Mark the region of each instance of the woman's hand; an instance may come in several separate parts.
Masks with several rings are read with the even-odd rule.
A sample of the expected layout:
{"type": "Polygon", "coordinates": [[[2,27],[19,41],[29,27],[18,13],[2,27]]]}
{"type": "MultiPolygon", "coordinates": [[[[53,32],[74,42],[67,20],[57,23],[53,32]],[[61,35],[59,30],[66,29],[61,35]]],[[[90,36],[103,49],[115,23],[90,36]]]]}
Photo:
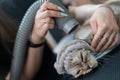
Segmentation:
{"type": "Polygon", "coordinates": [[[42,42],[45,38],[45,36],[48,30],[53,28],[55,23],[53,19],[53,18],[57,17],[55,18],[59,18],[67,16],[67,14],[65,14],[63,9],[60,7],[54,4],[49,2],[45,2],[40,8],[37,13],[35,17],[35,20],[33,29],[31,37],[31,41],[35,43],[41,43],[41,40],[42,42]]]}
{"type": "Polygon", "coordinates": [[[97,9],[96,10],[93,14],[90,20],[91,27],[93,31],[94,35],[94,38],[93,38],[91,46],[95,49],[96,52],[103,51],[107,49],[109,49],[113,47],[117,44],[119,37],[119,28],[114,17],[112,10],[108,8],[104,7],[101,7],[97,9]]]}
{"type": "Polygon", "coordinates": [[[102,5],[82,5],[84,6],[73,7],[69,7],[70,12],[80,21],[81,20],[85,20],[90,18],[90,23],[92,30],[94,34],[94,38],[93,38],[91,46],[95,49],[96,52],[103,51],[107,49],[109,49],[113,47],[117,44],[119,35],[119,28],[115,19],[113,12],[111,11],[112,10],[106,7],[99,7],[102,5]]]}

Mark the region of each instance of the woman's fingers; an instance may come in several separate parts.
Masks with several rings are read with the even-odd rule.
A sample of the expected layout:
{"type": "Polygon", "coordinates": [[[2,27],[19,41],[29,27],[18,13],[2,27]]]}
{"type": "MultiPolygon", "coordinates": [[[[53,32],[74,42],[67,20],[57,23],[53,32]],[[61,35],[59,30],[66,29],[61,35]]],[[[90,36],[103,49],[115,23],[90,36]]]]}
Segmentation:
{"type": "Polygon", "coordinates": [[[48,18],[43,19],[44,24],[47,26],[48,26],[49,29],[52,29],[53,28],[55,23],[53,19],[48,17],[48,18]]]}
{"type": "Polygon", "coordinates": [[[103,36],[105,33],[105,31],[101,29],[99,29],[96,34],[95,34],[93,39],[91,45],[95,50],[96,48],[103,37],[103,36]]]}
{"type": "Polygon", "coordinates": [[[59,6],[56,5],[52,3],[46,1],[40,8],[41,8],[41,11],[44,11],[48,9],[50,10],[54,10],[58,11],[65,12],[64,9],[59,6]]]}
{"type": "Polygon", "coordinates": [[[95,49],[97,45],[100,41],[102,37],[101,35],[96,34],[93,39],[91,45],[94,49],[95,49]]]}
{"type": "Polygon", "coordinates": [[[68,15],[64,13],[64,9],[61,8],[61,7],[49,2],[45,2],[40,8],[37,12],[35,17],[35,21],[32,33],[32,36],[36,38],[38,42],[39,41],[42,39],[44,39],[46,34],[48,30],[53,28],[55,23],[53,19],[54,18],[59,18],[68,16],[68,15]]]}
{"type": "Polygon", "coordinates": [[[53,24],[47,23],[46,24],[42,26],[42,28],[41,32],[45,35],[46,35],[46,32],[51,28],[48,26],[53,26],[53,24]]]}
{"type": "Polygon", "coordinates": [[[38,12],[38,18],[42,19],[48,17],[59,17],[57,18],[61,17],[64,17],[69,16],[65,13],[56,11],[49,10],[47,10],[45,11],[40,14],[38,12]]]}
{"type": "Polygon", "coordinates": [[[42,19],[42,20],[43,23],[46,24],[44,23],[49,24],[54,24],[54,20],[52,18],[46,17],[48,18],[42,19]]]}
{"type": "Polygon", "coordinates": [[[116,33],[116,34],[111,45],[110,44],[109,49],[113,48],[115,44],[116,45],[118,43],[119,37],[120,36],[119,33],[116,33]]]}
{"type": "Polygon", "coordinates": [[[54,20],[51,18],[47,17],[47,18],[37,20],[34,25],[33,32],[32,33],[37,36],[41,38],[45,37],[46,34],[48,30],[53,28],[54,26],[54,20]]]}
{"type": "Polygon", "coordinates": [[[56,17],[61,18],[59,17],[64,17],[69,16],[65,13],[56,11],[50,10],[46,10],[43,12],[38,11],[37,16],[35,17],[42,19],[43,19],[47,17],[56,17]]]}
{"type": "Polygon", "coordinates": [[[64,14],[64,9],[63,9],[60,7],[54,4],[49,2],[45,2],[37,12],[36,17],[35,15],[36,19],[36,20],[43,19],[47,17],[54,18],[52,17],[56,17],[59,18],[68,16],[65,12],[64,14]]]}
{"type": "Polygon", "coordinates": [[[112,34],[112,31],[108,30],[109,31],[105,33],[101,39],[101,40],[98,44],[95,49],[97,53],[98,52],[102,50],[102,49],[106,44],[111,45],[109,44],[108,44],[110,35],[112,34]]]}
{"type": "Polygon", "coordinates": [[[53,26],[55,22],[54,21],[52,18],[46,17],[48,18],[40,19],[36,19],[34,26],[36,26],[33,28],[41,28],[44,24],[48,23],[46,24],[53,24],[53,26]]]}
{"type": "MultiPolygon", "coordinates": [[[[40,23],[42,23],[42,25],[39,25],[40,28],[44,27],[44,26],[47,27],[47,29],[52,29],[54,27],[54,23],[55,23],[53,19],[48,17],[47,18],[43,19],[40,20],[40,23]],[[40,26],[41,26],[41,27],[40,26]]],[[[43,30],[43,29],[40,29],[40,30],[43,30]]]]}
{"type": "MultiPolygon", "coordinates": [[[[95,50],[97,52],[101,51],[102,52],[108,49],[110,49],[114,47],[117,43],[119,39],[119,33],[114,33],[116,32],[108,31],[110,32],[106,32],[102,37],[99,33],[99,35],[97,34],[95,35],[93,40],[91,41],[93,42],[92,45],[92,46],[95,50]]],[[[102,34],[102,33],[101,32],[101,34],[102,34]]]]}
{"type": "Polygon", "coordinates": [[[108,40],[103,47],[102,46],[101,52],[105,51],[109,46],[110,48],[110,46],[114,41],[115,35],[117,34],[113,33],[112,33],[109,38],[108,40]]]}

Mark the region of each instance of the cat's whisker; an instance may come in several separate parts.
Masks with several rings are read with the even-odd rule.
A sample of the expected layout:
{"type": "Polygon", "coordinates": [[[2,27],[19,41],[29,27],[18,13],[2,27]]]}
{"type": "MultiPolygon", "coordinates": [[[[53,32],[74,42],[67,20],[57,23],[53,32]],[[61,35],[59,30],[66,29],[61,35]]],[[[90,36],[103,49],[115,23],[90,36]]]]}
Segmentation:
{"type": "Polygon", "coordinates": [[[103,66],[102,63],[98,62],[98,66],[101,65],[99,66],[103,66]]]}
{"type": "Polygon", "coordinates": [[[99,59],[99,61],[105,62],[109,63],[108,62],[110,63],[112,60],[110,58],[106,58],[102,57],[104,58],[99,59]]]}
{"type": "Polygon", "coordinates": [[[103,57],[108,58],[109,58],[113,56],[114,55],[106,55],[103,57]]]}
{"type": "Polygon", "coordinates": [[[110,59],[110,55],[109,57],[103,57],[100,59],[106,60],[111,62],[113,60],[110,59]]]}
{"type": "Polygon", "coordinates": [[[120,55],[108,55],[112,58],[117,56],[118,57],[120,57],[120,55]]]}
{"type": "Polygon", "coordinates": [[[111,62],[112,60],[111,59],[106,57],[107,58],[101,58],[104,60],[111,62]]]}
{"type": "Polygon", "coordinates": [[[106,58],[106,57],[110,58],[114,57],[118,56],[116,57],[120,57],[120,55],[115,54],[111,55],[113,54],[109,55],[105,55],[104,57],[106,58]]]}

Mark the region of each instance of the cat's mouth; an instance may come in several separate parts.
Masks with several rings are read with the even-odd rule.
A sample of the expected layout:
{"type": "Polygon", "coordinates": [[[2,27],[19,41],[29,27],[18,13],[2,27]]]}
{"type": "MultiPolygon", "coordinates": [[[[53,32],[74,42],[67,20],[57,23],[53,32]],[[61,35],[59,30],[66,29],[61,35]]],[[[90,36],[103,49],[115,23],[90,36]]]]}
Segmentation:
{"type": "Polygon", "coordinates": [[[57,57],[57,59],[54,66],[55,66],[56,69],[59,74],[68,74],[72,75],[77,78],[78,77],[80,76],[88,73],[94,68],[98,65],[97,61],[94,56],[94,52],[93,50],[88,43],[82,40],[74,40],[72,41],[64,47],[61,50],[58,54],[57,57]]]}

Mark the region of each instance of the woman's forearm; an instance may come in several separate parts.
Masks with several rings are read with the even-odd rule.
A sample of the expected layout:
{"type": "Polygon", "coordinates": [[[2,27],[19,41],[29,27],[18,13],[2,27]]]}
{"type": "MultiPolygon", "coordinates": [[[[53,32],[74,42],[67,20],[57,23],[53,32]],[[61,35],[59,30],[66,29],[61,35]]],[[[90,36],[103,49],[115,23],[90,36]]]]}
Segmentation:
{"type": "Polygon", "coordinates": [[[27,60],[26,61],[25,66],[23,71],[22,80],[32,80],[35,75],[39,70],[41,66],[42,61],[43,51],[44,46],[40,46],[42,47],[34,48],[29,47],[28,52],[27,60]]]}
{"type": "Polygon", "coordinates": [[[98,9],[100,7],[108,7],[112,9],[115,15],[115,17],[118,23],[118,20],[120,23],[120,1],[119,0],[113,1],[114,0],[110,0],[102,4],[98,4],[94,5],[92,4],[75,7],[71,7],[73,6],[69,7],[69,11],[74,15],[75,15],[75,18],[79,20],[85,20],[91,17],[91,16],[94,12],[94,10],[95,12],[97,8],[98,9]]]}
{"type": "Polygon", "coordinates": [[[97,5],[89,4],[90,5],[85,5],[76,7],[72,7],[74,6],[69,7],[69,11],[74,15],[75,15],[75,18],[79,20],[85,20],[91,17],[91,16],[94,12],[95,10],[101,6],[101,4],[97,5]]]}
{"type": "MultiPolygon", "coordinates": [[[[41,66],[42,61],[43,51],[44,46],[40,46],[42,47],[34,48],[29,47],[28,50],[28,54],[25,65],[23,71],[22,76],[21,74],[22,78],[21,80],[33,80],[34,77],[39,70],[41,66]]],[[[10,73],[9,71],[8,75],[7,75],[5,80],[10,80],[10,73]]]]}

